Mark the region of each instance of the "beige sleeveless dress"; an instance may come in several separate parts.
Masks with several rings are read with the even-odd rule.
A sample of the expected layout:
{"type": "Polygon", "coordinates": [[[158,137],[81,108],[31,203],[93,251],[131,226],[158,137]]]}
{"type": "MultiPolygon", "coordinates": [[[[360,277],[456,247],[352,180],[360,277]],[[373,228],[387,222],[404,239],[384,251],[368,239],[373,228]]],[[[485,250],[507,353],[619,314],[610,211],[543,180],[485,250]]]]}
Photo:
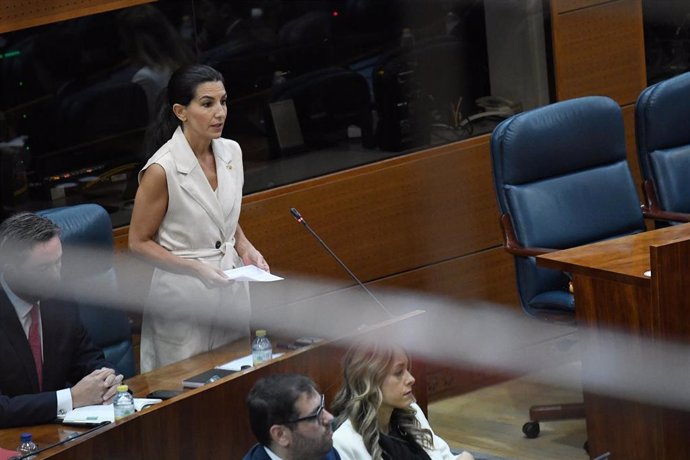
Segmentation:
{"type": "MultiPolygon", "coordinates": [[[[241,149],[236,142],[222,138],[213,140],[212,147],[215,156],[218,184],[217,190],[213,190],[180,128],[178,128],[171,139],[156,152],[142,169],[139,178],[152,163],[162,166],[166,174],[169,200],[166,214],[155,237],[157,243],[179,257],[199,260],[225,270],[241,266],[242,262],[235,249],[235,233],[238,223],[242,198],[243,176],[241,149]]],[[[141,344],[141,371],[146,372],[214,348],[249,334],[250,306],[247,282],[234,282],[227,288],[208,288],[196,277],[172,273],[155,267],[143,317],[141,344]]]]}

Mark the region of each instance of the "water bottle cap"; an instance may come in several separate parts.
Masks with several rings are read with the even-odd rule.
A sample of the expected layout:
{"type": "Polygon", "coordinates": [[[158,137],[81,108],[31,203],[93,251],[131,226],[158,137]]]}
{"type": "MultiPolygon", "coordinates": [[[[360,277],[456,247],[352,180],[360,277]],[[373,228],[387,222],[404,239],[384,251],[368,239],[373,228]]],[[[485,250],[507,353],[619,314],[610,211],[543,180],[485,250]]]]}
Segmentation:
{"type": "Polygon", "coordinates": [[[21,442],[28,442],[32,441],[32,434],[30,433],[24,432],[26,433],[21,433],[20,438],[21,442]]]}
{"type": "Polygon", "coordinates": [[[259,337],[265,337],[267,335],[265,330],[261,329],[263,330],[257,330],[256,332],[256,336],[259,337]]]}
{"type": "Polygon", "coordinates": [[[127,392],[128,390],[128,385],[118,385],[117,387],[117,391],[120,392],[127,392]]]}

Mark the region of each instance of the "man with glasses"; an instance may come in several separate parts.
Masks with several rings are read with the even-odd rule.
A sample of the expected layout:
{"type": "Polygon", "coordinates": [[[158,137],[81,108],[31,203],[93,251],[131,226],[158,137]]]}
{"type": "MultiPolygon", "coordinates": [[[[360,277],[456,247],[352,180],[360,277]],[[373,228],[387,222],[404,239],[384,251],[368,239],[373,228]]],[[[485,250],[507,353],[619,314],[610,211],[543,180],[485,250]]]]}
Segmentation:
{"type": "Polygon", "coordinates": [[[338,460],[341,458],[332,446],[332,431],[331,424],[333,417],[325,408],[324,396],[317,391],[315,383],[310,379],[301,375],[277,374],[258,380],[247,397],[247,403],[251,428],[259,443],[252,447],[243,460],[338,460]]]}
{"type": "Polygon", "coordinates": [[[122,379],[105,360],[102,351],[93,345],[86,332],[74,303],[54,297],[55,288],[59,287],[62,251],[58,228],[50,219],[29,213],[19,213],[5,220],[0,227],[0,428],[47,423],[77,407],[109,402],[122,379]]]}

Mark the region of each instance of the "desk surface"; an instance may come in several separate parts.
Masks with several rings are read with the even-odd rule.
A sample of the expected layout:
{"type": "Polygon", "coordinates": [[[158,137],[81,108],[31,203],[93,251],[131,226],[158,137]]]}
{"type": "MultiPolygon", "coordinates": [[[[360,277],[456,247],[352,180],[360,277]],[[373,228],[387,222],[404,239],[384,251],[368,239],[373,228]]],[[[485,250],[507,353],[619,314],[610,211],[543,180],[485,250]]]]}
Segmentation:
{"type": "Polygon", "coordinates": [[[606,240],[538,256],[538,264],[543,267],[583,274],[594,277],[603,276],[625,283],[632,284],[644,285],[649,283],[649,278],[644,276],[644,272],[650,270],[650,247],[687,239],[690,235],[690,224],[684,224],[635,234],[610,240],[606,240]]]}
{"type": "MultiPolygon", "coordinates": [[[[155,370],[151,372],[135,376],[127,380],[130,389],[136,397],[144,397],[152,391],[160,389],[182,390],[182,382],[185,378],[246,355],[250,352],[249,340],[245,338],[214,350],[155,370]]],[[[0,447],[7,449],[13,449],[17,447],[20,433],[29,431],[40,447],[45,447],[56,442],[87,430],[86,428],[67,426],[59,424],[47,424],[38,426],[20,427],[0,430],[0,447]]],[[[184,395],[169,401],[176,401],[182,397],[200,390],[185,389],[184,395]]],[[[58,452],[65,449],[57,446],[51,453],[58,452]]],[[[236,375],[240,375],[247,371],[242,371],[236,375]]]]}
{"type": "Polygon", "coordinates": [[[687,312],[690,307],[690,289],[687,280],[690,269],[690,225],[684,224],[604,241],[544,255],[537,258],[539,265],[572,273],[582,356],[583,385],[589,452],[592,459],[609,451],[612,459],[673,459],[690,458],[687,429],[690,424],[690,413],[658,405],[656,400],[646,398],[632,390],[641,373],[657,375],[661,383],[667,376],[663,369],[681,371],[688,361],[680,362],[671,354],[655,353],[653,371],[650,364],[638,361],[644,347],[669,342],[690,343],[690,324],[687,320],[687,312]],[[643,276],[646,270],[652,270],[652,277],[643,276]]]}

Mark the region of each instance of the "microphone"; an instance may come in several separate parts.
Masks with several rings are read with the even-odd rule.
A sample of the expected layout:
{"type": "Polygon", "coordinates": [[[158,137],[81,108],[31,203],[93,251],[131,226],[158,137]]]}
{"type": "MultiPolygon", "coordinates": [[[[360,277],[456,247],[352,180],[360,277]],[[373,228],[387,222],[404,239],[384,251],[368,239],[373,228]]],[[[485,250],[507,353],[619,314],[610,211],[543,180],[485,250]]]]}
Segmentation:
{"type": "Polygon", "coordinates": [[[302,224],[308,231],[321,245],[338,263],[348,274],[379,306],[391,319],[395,317],[369,290],[347,266],[329,247],[308,224],[296,208],[293,207],[289,210],[298,223],[302,224]]]}
{"type": "Polygon", "coordinates": [[[26,454],[10,457],[10,460],[17,460],[32,459],[40,453],[44,452],[48,450],[71,441],[88,434],[102,427],[111,423],[110,421],[104,421],[99,423],[91,428],[83,432],[77,434],[73,434],[69,436],[62,440],[26,454]]]}

